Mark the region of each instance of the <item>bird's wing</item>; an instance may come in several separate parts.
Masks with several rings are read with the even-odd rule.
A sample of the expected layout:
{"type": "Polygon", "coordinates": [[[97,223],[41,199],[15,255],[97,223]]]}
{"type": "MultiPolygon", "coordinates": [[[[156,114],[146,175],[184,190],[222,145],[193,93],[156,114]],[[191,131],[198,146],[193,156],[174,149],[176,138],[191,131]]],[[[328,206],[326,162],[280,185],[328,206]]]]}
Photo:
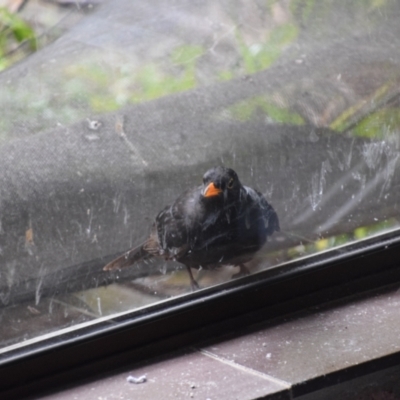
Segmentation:
{"type": "Polygon", "coordinates": [[[149,241],[149,244],[145,245],[145,249],[153,255],[160,256],[167,260],[171,260],[182,261],[195,245],[197,238],[201,235],[204,212],[203,206],[200,200],[202,186],[186,191],[179,196],[172,205],[164,208],[156,217],[152,234],[155,238],[149,241]],[[154,253],[151,249],[154,248],[154,253]]]}
{"type": "Polygon", "coordinates": [[[261,200],[262,201],[260,201],[263,212],[264,224],[265,222],[267,236],[271,236],[275,231],[280,231],[280,227],[279,220],[278,216],[274,209],[266,200],[262,194],[260,194],[261,200]]]}
{"type": "Polygon", "coordinates": [[[201,205],[199,201],[200,187],[195,189],[189,190],[181,194],[171,206],[167,207],[160,212],[156,219],[157,230],[160,243],[163,249],[174,249],[174,252],[181,252],[180,248],[184,249],[189,247],[198,229],[198,225],[202,218],[202,212],[201,205]]]}
{"type": "Polygon", "coordinates": [[[150,234],[147,240],[140,245],[128,251],[108,264],[102,269],[107,270],[119,269],[130,266],[146,257],[152,256],[161,257],[168,259],[174,259],[178,260],[186,254],[190,248],[191,239],[196,221],[195,217],[197,210],[198,202],[196,201],[201,191],[201,187],[187,191],[180,195],[172,205],[166,207],[157,215],[150,234]]]}
{"type": "Polygon", "coordinates": [[[280,229],[279,221],[278,216],[274,209],[267,201],[263,195],[259,192],[251,188],[244,186],[246,192],[249,200],[252,204],[253,207],[260,207],[261,211],[261,216],[264,222],[265,227],[267,236],[271,236],[275,231],[279,231],[280,229]]]}

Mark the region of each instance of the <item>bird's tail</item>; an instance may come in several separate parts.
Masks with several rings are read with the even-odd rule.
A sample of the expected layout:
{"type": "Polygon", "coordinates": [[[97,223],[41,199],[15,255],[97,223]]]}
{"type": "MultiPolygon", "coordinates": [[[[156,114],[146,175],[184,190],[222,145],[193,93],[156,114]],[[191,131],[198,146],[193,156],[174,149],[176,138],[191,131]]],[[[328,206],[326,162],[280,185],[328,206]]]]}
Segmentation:
{"type": "Polygon", "coordinates": [[[150,254],[144,249],[144,244],[142,244],[128,251],[104,266],[103,270],[106,270],[104,271],[119,269],[131,266],[136,262],[141,260],[150,254]]]}

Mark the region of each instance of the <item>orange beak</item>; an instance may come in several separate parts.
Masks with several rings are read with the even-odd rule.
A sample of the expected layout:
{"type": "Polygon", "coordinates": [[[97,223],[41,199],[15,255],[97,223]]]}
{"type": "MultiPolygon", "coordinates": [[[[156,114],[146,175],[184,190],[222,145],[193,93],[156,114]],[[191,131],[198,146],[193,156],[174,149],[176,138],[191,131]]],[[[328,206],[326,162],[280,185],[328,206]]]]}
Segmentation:
{"type": "Polygon", "coordinates": [[[222,190],[216,187],[212,181],[205,189],[204,192],[204,197],[210,197],[215,196],[223,192],[222,191],[222,190]]]}

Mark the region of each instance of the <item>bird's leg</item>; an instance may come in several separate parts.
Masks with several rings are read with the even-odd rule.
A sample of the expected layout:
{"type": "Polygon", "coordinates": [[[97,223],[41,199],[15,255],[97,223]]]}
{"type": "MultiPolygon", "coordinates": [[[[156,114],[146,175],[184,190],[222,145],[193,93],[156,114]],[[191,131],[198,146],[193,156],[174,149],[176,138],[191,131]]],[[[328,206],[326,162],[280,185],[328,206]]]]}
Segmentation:
{"type": "Polygon", "coordinates": [[[191,287],[192,291],[195,291],[199,289],[200,287],[194,278],[190,267],[189,265],[186,265],[187,270],[189,275],[191,287]]]}
{"type": "Polygon", "coordinates": [[[232,279],[238,278],[249,275],[250,273],[250,272],[247,267],[243,264],[240,264],[238,265],[240,269],[238,273],[232,275],[232,279]]]}

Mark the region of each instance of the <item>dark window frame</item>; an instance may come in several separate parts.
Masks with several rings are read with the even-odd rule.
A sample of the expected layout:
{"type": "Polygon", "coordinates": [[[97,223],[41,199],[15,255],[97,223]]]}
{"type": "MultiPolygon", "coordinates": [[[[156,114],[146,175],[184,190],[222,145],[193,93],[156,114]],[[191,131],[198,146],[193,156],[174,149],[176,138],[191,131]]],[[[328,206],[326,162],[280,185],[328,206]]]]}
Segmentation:
{"type": "MultiPolygon", "coordinates": [[[[232,332],[247,324],[264,321],[322,303],[380,287],[400,280],[400,264],[397,259],[400,249],[400,229],[288,263],[278,268],[263,271],[236,281],[229,282],[157,304],[65,333],[4,353],[0,358],[0,397],[17,398],[71,382],[118,367],[126,363],[137,362],[214,337],[232,332]]],[[[391,366],[390,360],[384,366],[391,366]]]]}

